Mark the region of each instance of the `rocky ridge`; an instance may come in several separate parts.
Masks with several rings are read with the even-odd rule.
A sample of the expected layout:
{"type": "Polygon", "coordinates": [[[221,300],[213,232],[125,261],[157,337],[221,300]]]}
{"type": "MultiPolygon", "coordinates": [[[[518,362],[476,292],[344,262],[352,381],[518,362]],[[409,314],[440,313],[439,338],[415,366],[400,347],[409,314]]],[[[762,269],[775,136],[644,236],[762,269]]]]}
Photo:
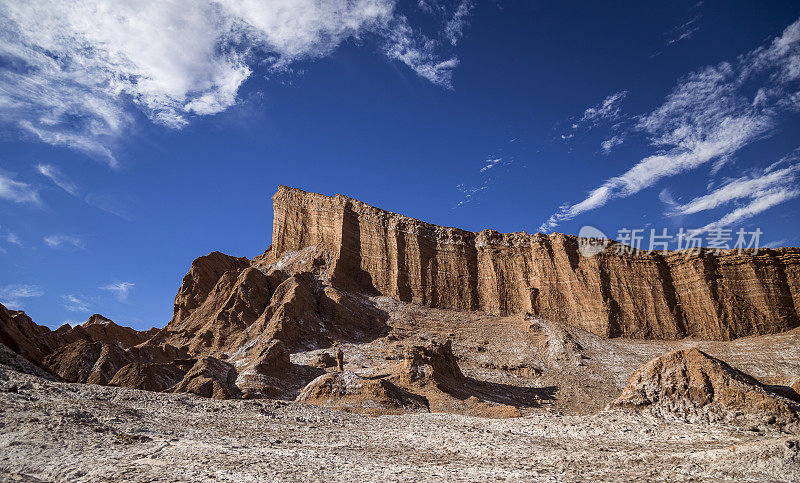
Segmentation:
{"type": "Polygon", "coordinates": [[[728,250],[718,255],[706,250],[692,256],[678,252],[617,254],[613,242],[601,253],[589,258],[578,253],[579,238],[562,234],[499,233],[491,229],[475,233],[455,228],[438,226],[383,210],[339,194],[332,197],[281,186],[273,198],[274,219],[272,253],[276,256],[318,246],[329,253],[332,277],[341,285],[364,291],[375,291],[402,301],[436,307],[503,315],[526,312],[545,319],[564,322],[602,336],[657,339],[677,339],[689,336],[717,340],[728,340],[748,335],[780,332],[800,325],[797,308],[800,303],[800,248],[760,249],[757,254],[728,250]]]}
{"type": "MultiPolygon", "coordinates": [[[[22,312],[0,308],[0,342],[12,352],[59,380],[225,399],[265,398],[295,400],[368,414],[434,411],[494,417],[516,417],[544,405],[561,404],[574,410],[591,411],[617,390],[612,376],[588,353],[582,344],[609,336],[670,340],[691,335],[722,341],[743,335],[778,332],[796,326],[797,249],[766,250],[756,255],[642,255],[617,256],[609,251],[588,259],[579,255],[575,237],[498,233],[486,230],[477,234],[428,224],[381,210],[342,196],[329,197],[282,187],[274,197],[273,245],[253,260],[214,252],[194,260],[176,295],[172,319],[161,329],[137,332],[95,314],[83,325],[52,330],[35,324],[22,312]],[[330,348],[344,349],[345,368],[338,369],[330,348]]],[[[764,385],[750,385],[741,392],[771,391],[764,385]]],[[[26,366],[17,359],[2,356],[15,367],[26,366]]],[[[717,401],[722,408],[736,398],[717,401]]],[[[784,415],[797,410],[789,405],[784,415]]]]}

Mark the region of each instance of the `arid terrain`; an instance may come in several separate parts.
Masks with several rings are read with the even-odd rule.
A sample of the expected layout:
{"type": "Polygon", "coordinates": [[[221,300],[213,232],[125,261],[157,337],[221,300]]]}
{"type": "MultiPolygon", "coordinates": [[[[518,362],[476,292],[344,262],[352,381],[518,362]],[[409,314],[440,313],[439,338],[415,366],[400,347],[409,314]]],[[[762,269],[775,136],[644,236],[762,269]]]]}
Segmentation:
{"type": "Polygon", "coordinates": [[[11,481],[93,480],[349,480],[484,479],[551,480],[676,480],[797,481],[800,477],[800,374],[800,248],[783,248],[756,253],[616,254],[613,244],[595,257],[581,256],[575,236],[475,233],[428,224],[374,208],[343,196],[329,197],[282,187],[274,198],[273,245],[253,260],[213,252],[194,261],[176,294],[173,318],[163,327],[138,332],[95,314],[85,324],[51,329],[35,323],[23,312],[0,308],[0,474],[11,481]]]}

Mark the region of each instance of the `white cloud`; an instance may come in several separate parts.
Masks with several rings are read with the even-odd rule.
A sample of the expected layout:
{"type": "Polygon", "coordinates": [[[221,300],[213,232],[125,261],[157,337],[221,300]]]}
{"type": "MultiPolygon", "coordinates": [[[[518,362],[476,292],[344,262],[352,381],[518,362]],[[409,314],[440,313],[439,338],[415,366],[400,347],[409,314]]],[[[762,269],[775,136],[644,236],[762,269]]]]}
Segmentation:
{"type": "Polygon", "coordinates": [[[402,62],[422,77],[435,84],[445,88],[452,88],[452,80],[453,70],[458,66],[459,62],[455,56],[442,61],[438,51],[439,43],[411,27],[405,16],[399,16],[388,31],[388,39],[384,51],[388,58],[402,62]]]}
{"type": "Polygon", "coordinates": [[[48,247],[56,249],[61,248],[70,248],[81,249],[85,248],[85,242],[80,238],[75,236],[65,235],[51,235],[43,237],[43,241],[48,247]]]}
{"type": "MultiPolygon", "coordinates": [[[[715,209],[742,200],[747,200],[744,204],[735,208],[716,221],[706,225],[700,231],[705,231],[719,227],[724,227],[735,224],[761,213],[772,207],[800,196],[800,189],[796,188],[800,164],[796,164],[783,168],[778,169],[781,161],[754,175],[729,180],[717,188],[705,195],[697,197],[684,204],[673,204],[667,214],[673,215],[687,215],[715,209]]],[[[793,156],[787,159],[797,158],[793,156]]]]}
{"type": "Polygon", "coordinates": [[[795,70],[793,66],[800,63],[800,19],[788,27],[779,38],[740,57],[733,63],[725,62],[693,72],[680,82],[667,97],[665,103],[650,113],[640,117],[636,128],[648,134],[651,144],[658,152],[642,159],[623,174],[609,179],[591,191],[582,202],[564,205],[539,227],[541,231],[549,231],[562,222],[604,205],[612,199],[628,197],[656,184],[660,180],[689,171],[713,161],[724,160],[743,147],[770,134],[777,124],[779,115],[788,110],[797,108],[794,100],[800,93],[790,90],[800,75],[800,68],[795,70]],[[758,95],[757,104],[746,95],[748,83],[760,81],[765,82],[758,95]]]}
{"type": "Polygon", "coordinates": [[[126,302],[128,298],[130,290],[134,287],[135,284],[130,282],[120,282],[118,283],[112,283],[98,288],[102,290],[106,290],[112,292],[120,302],[126,302]]]}
{"type": "Polygon", "coordinates": [[[1,235],[8,243],[16,245],[20,247],[24,246],[21,240],[16,233],[12,232],[8,232],[6,233],[1,235]]]}
{"type": "Polygon", "coordinates": [[[745,205],[735,209],[718,220],[708,224],[699,230],[701,233],[712,229],[734,225],[761,213],[768,209],[800,196],[800,189],[786,188],[780,188],[762,193],[745,205]]]}
{"type": "Polygon", "coordinates": [[[44,164],[39,164],[36,168],[39,173],[52,181],[56,185],[72,196],[79,196],[79,189],[77,185],[72,182],[65,176],[62,173],[56,166],[44,164]]]}
{"type": "MultiPolygon", "coordinates": [[[[101,193],[89,193],[82,195],[80,187],[63,174],[58,167],[51,165],[45,165],[41,164],[36,166],[38,172],[49,179],[56,185],[71,195],[99,209],[123,218],[129,218],[128,208],[138,203],[128,195],[101,193]]],[[[62,239],[61,241],[70,244],[74,244],[70,240],[62,239]]],[[[48,244],[48,239],[44,241],[48,244]]]]}
{"type": "Polygon", "coordinates": [[[40,199],[37,190],[30,185],[26,183],[14,180],[9,176],[0,171],[0,199],[4,199],[10,201],[18,203],[27,203],[40,204],[40,199]]]}
{"type": "Polygon", "coordinates": [[[63,300],[64,304],[64,308],[69,311],[76,312],[82,312],[91,313],[92,311],[90,304],[85,300],[79,296],[74,294],[67,294],[65,295],[61,295],[61,299],[63,300]]]}
{"type": "Polygon", "coordinates": [[[598,104],[585,110],[581,117],[572,126],[573,130],[583,127],[591,128],[596,126],[601,122],[619,119],[621,112],[621,104],[628,92],[626,91],[621,91],[608,96],[598,104]]]}
{"type": "Polygon", "coordinates": [[[698,21],[703,17],[699,14],[677,27],[671,32],[672,36],[668,41],[668,44],[673,44],[682,40],[691,38],[695,32],[699,31],[699,26],[697,26],[698,21]]]}
{"type": "Polygon", "coordinates": [[[468,19],[474,6],[470,0],[462,0],[450,20],[445,24],[444,35],[454,47],[456,45],[463,35],[463,31],[468,24],[468,19]]]}
{"type": "Polygon", "coordinates": [[[614,135],[609,138],[605,140],[601,143],[601,147],[604,153],[605,154],[609,154],[615,147],[624,143],[624,135],[614,135]]]}
{"type": "Polygon", "coordinates": [[[669,207],[671,211],[680,204],[675,200],[669,188],[664,188],[659,194],[659,200],[665,204],[669,207]]]}
{"type": "Polygon", "coordinates": [[[44,295],[44,290],[38,285],[15,284],[11,284],[1,287],[0,288],[0,303],[10,309],[18,310],[23,308],[24,304],[23,299],[38,297],[44,295]]]}
{"type": "MultiPolygon", "coordinates": [[[[119,164],[113,153],[115,141],[130,130],[136,117],[132,107],[145,113],[152,121],[175,129],[186,125],[194,116],[216,114],[235,104],[240,87],[259,65],[282,70],[295,61],[325,57],[347,39],[361,40],[369,33],[390,58],[401,61],[423,77],[438,85],[449,87],[457,58],[441,54],[441,44],[409,26],[407,18],[395,11],[396,0],[278,0],[266,2],[254,0],[131,0],[123,2],[108,0],[29,0],[0,3],[0,55],[4,60],[0,73],[0,105],[6,122],[44,142],[82,151],[115,167],[119,164]]],[[[464,27],[469,8],[458,8],[445,35],[456,38],[464,27]]]]}
{"type": "Polygon", "coordinates": [[[499,157],[497,158],[488,158],[486,161],[486,165],[480,169],[479,173],[483,173],[494,167],[499,163],[501,162],[503,158],[499,157]]]}
{"type": "Polygon", "coordinates": [[[456,204],[456,208],[471,202],[477,194],[488,189],[488,186],[485,181],[484,184],[479,186],[468,186],[464,184],[460,184],[455,187],[463,194],[463,198],[456,204]]]}
{"type": "Polygon", "coordinates": [[[685,204],[676,205],[671,211],[672,214],[692,214],[716,208],[735,200],[747,198],[759,198],[778,188],[789,187],[796,181],[796,176],[800,169],[800,165],[795,165],[783,169],[769,170],[764,173],[754,177],[743,177],[729,181],[718,188],[703,196],[697,197],[685,204]]]}

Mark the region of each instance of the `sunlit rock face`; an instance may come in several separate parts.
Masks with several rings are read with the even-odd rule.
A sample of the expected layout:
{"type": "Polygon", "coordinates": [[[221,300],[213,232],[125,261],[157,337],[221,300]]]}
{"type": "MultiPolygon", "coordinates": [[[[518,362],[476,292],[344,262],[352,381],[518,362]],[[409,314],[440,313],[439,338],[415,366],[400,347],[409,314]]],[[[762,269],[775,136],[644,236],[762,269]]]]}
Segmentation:
{"type": "Polygon", "coordinates": [[[763,249],[756,253],[728,251],[716,255],[707,251],[687,255],[680,252],[619,254],[614,243],[595,256],[585,257],[579,253],[578,238],[562,234],[499,233],[488,229],[477,233],[435,225],[385,211],[339,194],[331,197],[282,186],[273,197],[274,215],[272,256],[276,258],[312,247],[325,251],[331,259],[331,276],[336,284],[433,307],[478,311],[501,315],[526,312],[539,317],[565,322],[602,336],[660,339],[691,337],[726,340],[748,335],[780,332],[799,325],[797,307],[800,302],[800,248],[763,249]]]}

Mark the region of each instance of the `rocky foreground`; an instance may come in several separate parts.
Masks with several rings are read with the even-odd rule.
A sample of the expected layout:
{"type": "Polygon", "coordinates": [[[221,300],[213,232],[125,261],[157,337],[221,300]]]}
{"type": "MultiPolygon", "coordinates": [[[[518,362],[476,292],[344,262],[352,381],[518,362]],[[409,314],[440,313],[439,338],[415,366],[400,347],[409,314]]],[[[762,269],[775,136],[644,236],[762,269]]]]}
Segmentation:
{"type": "Polygon", "coordinates": [[[563,235],[476,233],[431,225],[339,196],[329,197],[282,187],[274,198],[273,245],[254,260],[215,252],[194,260],[178,291],[171,320],[164,327],[137,332],[96,314],[82,325],[52,330],[0,305],[0,477],[13,480],[167,480],[376,479],[630,479],[645,478],[797,481],[800,477],[800,319],[800,249],[788,248],[751,253],[617,254],[610,248],[590,258],[580,256],[577,239],[563,235]]]}
{"type": "Polygon", "coordinates": [[[415,413],[396,416],[366,416],[303,404],[266,400],[217,400],[182,394],[162,394],[122,388],[52,382],[0,367],[0,479],[8,481],[208,481],[271,481],[278,479],[313,481],[400,480],[438,479],[483,481],[493,479],[554,481],[655,479],[681,481],[703,478],[727,481],[797,481],[800,477],[800,441],[783,433],[742,430],[722,425],[695,424],[632,410],[616,409],[589,416],[569,415],[543,409],[515,419],[491,419],[450,414],[415,413]]]}

